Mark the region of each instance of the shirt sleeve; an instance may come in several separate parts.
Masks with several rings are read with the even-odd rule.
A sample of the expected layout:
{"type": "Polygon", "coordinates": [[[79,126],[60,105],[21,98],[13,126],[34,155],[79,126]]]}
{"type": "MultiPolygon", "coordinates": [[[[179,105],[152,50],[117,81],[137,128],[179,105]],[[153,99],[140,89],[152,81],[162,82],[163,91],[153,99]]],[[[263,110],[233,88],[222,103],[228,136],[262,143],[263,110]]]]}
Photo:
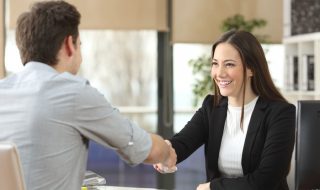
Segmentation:
{"type": "Polygon", "coordinates": [[[107,147],[114,149],[125,162],[131,165],[135,165],[143,162],[147,157],[151,149],[152,143],[150,135],[144,130],[131,121],[120,114],[119,110],[111,106],[110,104],[101,93],[87,84],[79,92],[75,99],[75,119],[77,130],[85,137],[107,147]]]}

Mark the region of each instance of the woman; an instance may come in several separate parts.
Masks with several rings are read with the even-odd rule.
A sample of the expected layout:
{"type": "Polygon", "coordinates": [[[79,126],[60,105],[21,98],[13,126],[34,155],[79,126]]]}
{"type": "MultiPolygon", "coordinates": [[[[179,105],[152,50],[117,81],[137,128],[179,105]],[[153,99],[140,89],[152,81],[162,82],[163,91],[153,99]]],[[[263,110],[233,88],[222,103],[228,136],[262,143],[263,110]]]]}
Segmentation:
{"type": "MultiPolygon", "coordinates": [[[[170,141],[177,154],[178,163],[184,160],[203,144],[205,145],[205,153],[207,182],[198,186],[198,190],[210,189],[217,190],[223,189],[232,190],[247,190],[251,189],[264,190],[280,190],[289,189],[286,179],[289,169],[295,138],[295,107],[286,101],[273,84],[263,50],[259,42],[251,33],[243,31],[230,31],[223,34],[212,46],[212,67],[211,74],[215,89],[215,95],[208,95],[204,100],[202,106],[180,132],[173,137],[170,141]]],[[[164,165],[158,164],[153,166],[160,172],[165,171],[164,165]]]]}

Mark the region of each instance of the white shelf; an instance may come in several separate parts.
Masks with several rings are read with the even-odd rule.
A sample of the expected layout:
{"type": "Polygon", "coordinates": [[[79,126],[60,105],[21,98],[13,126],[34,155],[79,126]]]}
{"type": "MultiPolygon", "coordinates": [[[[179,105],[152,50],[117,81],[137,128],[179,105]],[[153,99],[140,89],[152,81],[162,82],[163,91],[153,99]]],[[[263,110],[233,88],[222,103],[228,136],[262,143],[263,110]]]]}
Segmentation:
{"type": "Polygon", "coordinates": [[[301,99],[319,99],[320,95],[320,32],[316,32],[318,33],[313,33],[293,36],[289,37],[284,37],[283,42],[285,50],[285,67],[284,71],[285,88],[282,93],[290,100],[294,102],[301,99]],[[313,60],[313,76],[314,90],[308,90],[312,85],[312,80],[310,80],[310,73],[308,77],[308,72],[312,71],[312,58],[313,60]],[[294,69],[298,72],[295,74],[294,69]]]}
{"type": "Polygon", "coordinates": [[[312,42],[316,40],[320,40],[320,32],[316,32],[316,33],[303,34],[294,36],[284,37],[282,41],[283,41],[284,45],[285,44],[295,43],[304,42],[302,43],[310,41],[312,42]]]}

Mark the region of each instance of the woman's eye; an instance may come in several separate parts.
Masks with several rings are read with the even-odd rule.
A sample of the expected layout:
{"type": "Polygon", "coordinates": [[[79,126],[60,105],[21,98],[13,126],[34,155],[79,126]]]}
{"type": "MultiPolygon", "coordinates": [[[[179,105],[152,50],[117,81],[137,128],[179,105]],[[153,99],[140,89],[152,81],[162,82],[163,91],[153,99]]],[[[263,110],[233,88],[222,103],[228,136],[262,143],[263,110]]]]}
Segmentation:
{"type": "Polygon", "coordinates": [[[225,66],[227,67],[231,67],[236,66],[232,63],[226,63],[225,66]]]}
{"type": "Polygon", "coordinates": [[[213,61],[212,64],[212,66],[219,64],[218,63],[213,61]]]}

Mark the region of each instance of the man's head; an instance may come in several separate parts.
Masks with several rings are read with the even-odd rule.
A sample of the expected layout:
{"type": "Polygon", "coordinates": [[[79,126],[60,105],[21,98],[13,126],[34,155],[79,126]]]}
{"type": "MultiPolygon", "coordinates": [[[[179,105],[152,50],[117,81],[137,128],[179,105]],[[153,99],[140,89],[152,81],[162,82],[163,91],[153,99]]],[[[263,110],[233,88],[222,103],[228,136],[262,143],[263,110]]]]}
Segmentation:
{"type": "Polygon", "coordinates": [[[16,42],[19,49],[22,62],[25,66],[26,62],[33,61],[41,62],[54,67],[60,61],[58,56],[62,47],[70,42],[74,49],[79,48],[79,32],[78,27],[80,23],[80,14],[74,6],[64,1],[42,1],[34,4],[29,12],[22,13],[17,21],[16,36],[16,42]]]}

